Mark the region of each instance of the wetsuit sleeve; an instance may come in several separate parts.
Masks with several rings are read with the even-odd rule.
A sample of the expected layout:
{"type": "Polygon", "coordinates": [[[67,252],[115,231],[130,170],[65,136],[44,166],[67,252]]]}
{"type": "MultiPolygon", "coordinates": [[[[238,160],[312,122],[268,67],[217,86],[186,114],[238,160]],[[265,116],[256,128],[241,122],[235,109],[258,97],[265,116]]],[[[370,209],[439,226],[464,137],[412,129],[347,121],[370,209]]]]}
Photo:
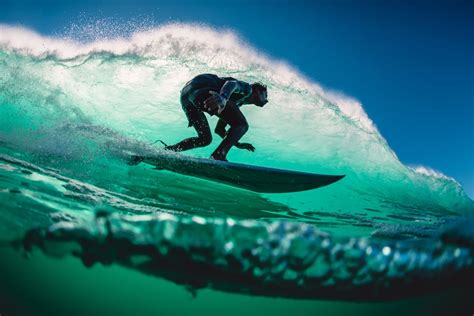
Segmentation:
{"type": "Polygon", "coordinates": [[[229,80],[225,82],[220,91],[220,94],[227,99],[229,99],[233,93],[239,94],[243,97],[245,97],[249,96],[252,92],[252,90],[251,85],[243,81],[235,80],[236,79],[232,80],[229,80]]]}

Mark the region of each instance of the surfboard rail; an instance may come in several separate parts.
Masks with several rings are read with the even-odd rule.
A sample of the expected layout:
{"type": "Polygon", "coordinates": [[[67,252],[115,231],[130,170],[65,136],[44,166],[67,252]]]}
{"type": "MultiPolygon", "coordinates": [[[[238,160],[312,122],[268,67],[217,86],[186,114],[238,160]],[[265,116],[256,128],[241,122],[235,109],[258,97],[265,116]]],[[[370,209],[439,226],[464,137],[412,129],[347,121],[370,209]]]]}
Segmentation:
{"type": "Polygon", "coordinates": [[[205,179],[261,193],[282,193],[304,191],[319,188],[333,183],[345,177],[345,175],[328,175],[266,167],[214,160],[210,159],[192,157],[174,153],[166,154],[149,155],[142,157],[144,162],[154,166],[160,170],[165,170],[181,174],[205,179]]]}

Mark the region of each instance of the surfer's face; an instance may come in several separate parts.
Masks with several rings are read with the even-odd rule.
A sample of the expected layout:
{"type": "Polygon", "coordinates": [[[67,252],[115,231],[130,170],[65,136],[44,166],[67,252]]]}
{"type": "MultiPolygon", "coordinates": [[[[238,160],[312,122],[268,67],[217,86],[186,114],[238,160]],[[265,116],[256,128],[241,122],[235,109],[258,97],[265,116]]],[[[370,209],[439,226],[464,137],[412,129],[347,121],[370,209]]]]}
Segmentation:
{"type": "Polygon", "coordinates": [[[260,106],[258,107],[262,107],[267,103],[268,103],[267,95],[267,91],[259,91],[256,93],[255,100],[255,105],[260,106]]]}

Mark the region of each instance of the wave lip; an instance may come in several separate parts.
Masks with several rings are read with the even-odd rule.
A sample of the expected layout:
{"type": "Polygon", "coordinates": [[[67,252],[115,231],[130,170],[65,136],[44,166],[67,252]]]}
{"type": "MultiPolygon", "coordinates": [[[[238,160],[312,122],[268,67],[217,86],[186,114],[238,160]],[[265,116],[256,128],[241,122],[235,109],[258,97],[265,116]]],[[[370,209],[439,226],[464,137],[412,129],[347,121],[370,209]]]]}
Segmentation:
{"type": "Polygon", "coordinates": [[[343,113],[368,130],[374,132],[378,130],[366,114],[360,102],[336,92],[324,88],[310,80],[282,60],[275,60],[251,47],[232,30],[218,30],[202,24],[193,24],[172,23],[134,33],[128,37],[121,37],[101,39],[86,43],[82,43],[69,38],[53,37],[41,35],[27,28],[0,24],[0,49],[17,53],[43,58],[53,56],[62,60],[72,59],[99,53],[108,53],[116,55],[134,55],[146,57],[196,59],[200,62],[216,68],[226,68],[226,71],[242,71],[242,68],[253,69],[258,68],[266,71],[270,80],[283,86],[290,86],[294,89],[306,90],[314,94],[319,94],[337,106],[343,113]]]}
{"type": "Polygon", "coordinates": [[[419,165],[421,166],[409,166],[410,169],[419,174],[420,174],[441,179],[452,181],[458,183],[455,179],[444,174],[440,171],[433,169],[429,167],[423,166],[419,165]]]}

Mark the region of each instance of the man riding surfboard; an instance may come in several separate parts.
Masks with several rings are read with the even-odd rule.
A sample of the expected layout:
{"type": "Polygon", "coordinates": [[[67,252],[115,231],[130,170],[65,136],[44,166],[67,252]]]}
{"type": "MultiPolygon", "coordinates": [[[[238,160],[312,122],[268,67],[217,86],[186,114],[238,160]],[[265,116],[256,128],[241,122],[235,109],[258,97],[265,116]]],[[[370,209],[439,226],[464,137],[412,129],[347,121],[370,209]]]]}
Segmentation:
{"type": "MultiPolygon", "coordinates": [[[[200,74],[185,84],[182,90],[180,99],[182,108],[188,120],[188,127],[194,126],[198,136],[187,138],[176,144],[164,147],[164,149],[178,152],[209,145],[212,140],[210,128],[204,112],[212,116],[216,114],[219,118],[215,128],[215,133],[222,137],[222,141],[212,154],[211,159],[227,161],[226,157],[232,146],[251,151],[256,150],[252,144],[238,142],[247,131],[249,126],[246,119],[240,110],[240,106],[244,104],[253,104],[262,108],[267,102],[267,87],[259,82],[250,84],[231,77],[219,77],[214,74],[200,74]],[[227,131],[226,125],[231,126],[227,131]]],[[[142,162],[143,158],[135,155],[128,163],[132,165],[142,162]]]]}
{"type": "Polygon", "coordinates": [[[226,156],[232,146],[251,151],[256,150],[251,144],[238,142],[247,131],[249,126],[244,116],[240,110],[240,106],[244,104],[253,104],[262,108],[268,102],[267,97],[267,90],[266,86],[260,83],[254,83],[252,84],[229,77],[219,77],[213,74],[202,74],[197,76],[187,83],[185,85],[181,92],[181,104],[189,122],[188,127],[193,126],[199,136],[185,139],[174,145],[166,146],[165,149],[175,151],[183,151],[199,147],[203,147],[209,145],[212,140],[211,133],[208,122],[204,114],[206,112],[212,116],[217,115],[219,119],[214,132],[223,138],[222,142],[211,155],[213,159],[226,161],[226,156]],[[230,128],[226,130],[228,124],[230,128]]]}

